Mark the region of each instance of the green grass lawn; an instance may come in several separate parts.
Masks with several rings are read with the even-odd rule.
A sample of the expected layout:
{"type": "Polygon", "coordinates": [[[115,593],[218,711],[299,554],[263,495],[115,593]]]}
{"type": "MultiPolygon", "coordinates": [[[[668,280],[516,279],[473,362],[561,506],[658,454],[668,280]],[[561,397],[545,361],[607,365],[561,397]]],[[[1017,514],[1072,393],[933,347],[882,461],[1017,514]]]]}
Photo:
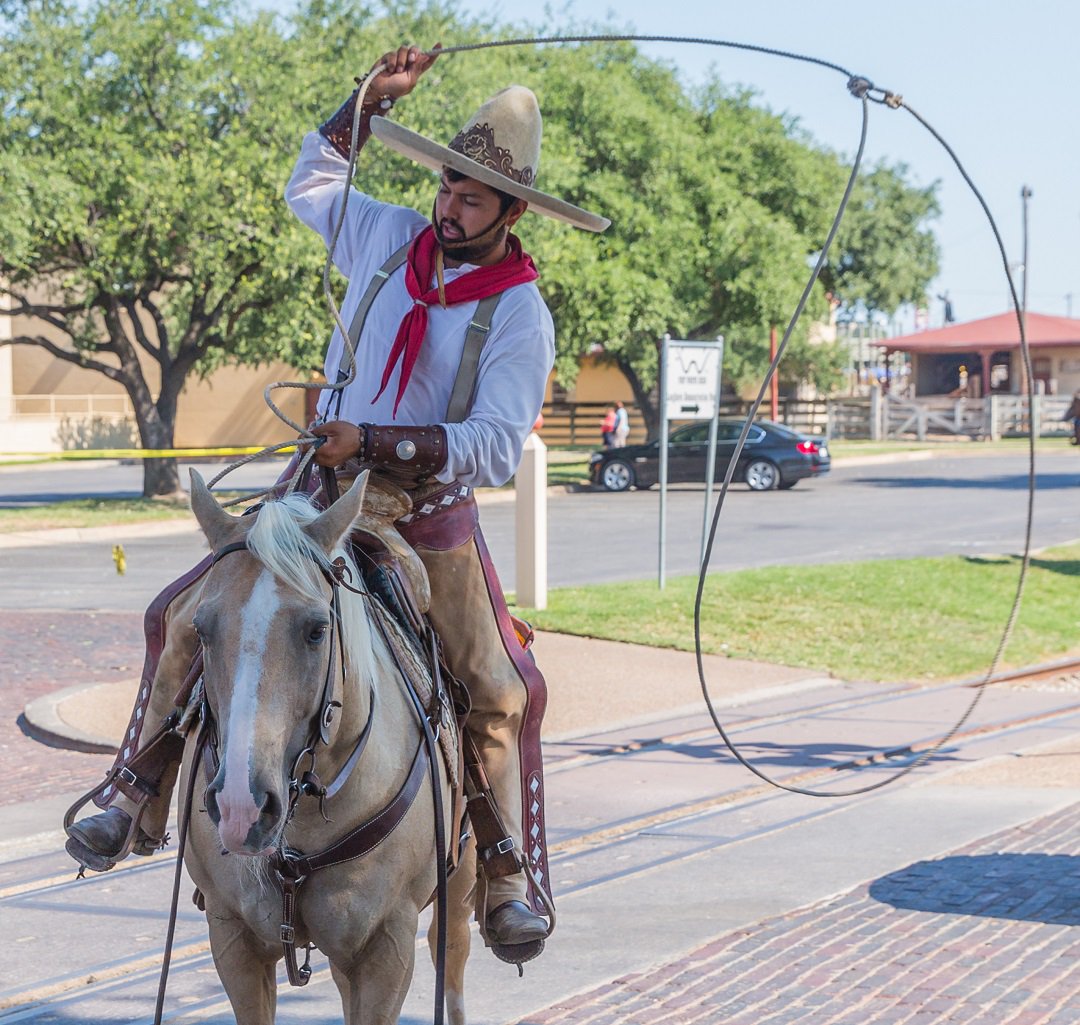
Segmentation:
{"type": "MultiPolygon", "coordinates": [[[[6,533],[64,528],[86,528],[192,518],[186,501],[134,498],[130,499],[79,499],[59,501],[40,506],[0,509],[0,533],[6,533]]],[[[238,491],[214,491],[219,500],[225,501],[240,496],[238,491]]],[[[243,510],[242,505],[231,509],[234,514],[243,510]]]]}
{"type": "Polygon", "coordinates": [[[60,501],[41,506],[0,509],[0,533],[43,530],[59,528],[81,528],[117,525],[182,518],[190,515],[186,503],[140,499],[80,499],[60,501]]]}
{"type": "MultiPolygon", "coordinates": [[[[702,601],[702,645],[706,652],[820,669],[853,680],[924,680],[974,676],[986,671],[996,649],[1017,589],[1019,558],[944,557],[795,567],[773,567],[709,576],[702,601]]],[[[521,609],[517,611],[538,629],[693,651],[693,609],[697,578],[670,579],[662,592],[654,580],[552,590],[547,610],[521,609]]],[[[1080,543],[1045,551],[1032,560],[1020,617],[1002,666],[1035,664],[1080,652],[1080,543]]]]}

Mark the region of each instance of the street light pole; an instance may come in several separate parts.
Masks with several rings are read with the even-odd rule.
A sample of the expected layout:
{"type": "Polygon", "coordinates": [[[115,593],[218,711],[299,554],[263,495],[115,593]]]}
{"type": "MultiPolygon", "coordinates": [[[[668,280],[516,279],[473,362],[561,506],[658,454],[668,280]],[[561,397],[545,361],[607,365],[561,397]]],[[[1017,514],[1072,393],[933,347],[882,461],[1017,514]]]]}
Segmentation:
{"type": "MultiPolygon", "coordinates": [[[[1023,276],[1020,316],[1023,332],[1026,338],[1026,317],[1028,302],[1029,261],[1028,246],[1028,203],[1034,193],[1029,186],[1023,185],[1020,193],[1022,201],[1022,254],[1023,276]]],[[[1026,394],[1029,390],[1026,360],[1022,351],[1020,357],[1019,382],[1021,395],[1026,394]]]]}
{"type": "Polygon", "coordinates": [[[1028,202],[1033,195],[1031,188],[1025,185],[1021,188],[1022,210],[1022,255],[1023,277],[1021,305],[1021,313],[1026,315],[1028,303],[1029,258],[1028,253],[1028,202]]]}

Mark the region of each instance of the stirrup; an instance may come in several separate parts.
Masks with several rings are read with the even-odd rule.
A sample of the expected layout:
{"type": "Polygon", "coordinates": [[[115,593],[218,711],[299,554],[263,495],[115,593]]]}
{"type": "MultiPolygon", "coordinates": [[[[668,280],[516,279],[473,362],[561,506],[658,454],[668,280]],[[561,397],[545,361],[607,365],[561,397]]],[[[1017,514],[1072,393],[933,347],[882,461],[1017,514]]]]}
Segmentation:
{"type": "MultiPolygon", "coordinates": [[[[544,950],[546,939],[552,935],[556,926],[556,912],[553,902],[542,885],[535,872],[523,856],[521,860],[521,868],[529,877],[537,894],[544,905],[549,921],[547,931],[543,937],[520,944],[501,944],[488,941],[485,928],[481,930],[482,937],[493,953],[499,960],[517,966],[519,978],[523,976],[523,965],[539,956],[544,950]]],[[[485,906],[484,913],[485,921],[487,912],[485,906]]]]}
{"type": "Polygon", "coordinates": [[[523,965],[539,956],[543,951],[545,944],[545,939],[539,939],[522,944],[492,944],[490,949],[497,958],[505,963],[517,965],[519,977],[523,976],[523,965]]]}
{"type": "MultiPolygon", "coordinates": [[[[101,782],[82,795],[68,808],[63,821],[63,828],[68,837],[65,848],[70,856],[80,864],[80,876],[85,868],[100,872],[108,871],[131,853],[147,857],[168,843],[168,834],[160,838],[151,837],[140,829],[140,821],[147,802],[158,793],[157,782],[138,775],[126,763],[113,767],[101,782]],[[70,833],[79,811],[114,786],[137,804],[119,852],[114,855],[100,855],[70,833]]],[[[165,719],[161,727],[131,760],[146,761],[149,753],[162,746],[175,752],[182,758],[184,738],[176,729],[182,718],[178,710],[165,719]]]]}
{"type": "MultiPolygon", "coordinates": [[[[118,863],[132,854],[143,857],[148,857],[167,846],[171,836],[167,833],[160,838],[150,836],[140,826],[141,810],[134,815],[128,815],[130,820],[127,832],[117,852],[109,855],[102,854],[92,849],[79,838],[69,833],[64,850],[80,865],[79,876],[83,876],[86,869],[99,873],[111,870],[118,863]]],[[[66,830],[70,827],[65,823],[66,830]]]]}

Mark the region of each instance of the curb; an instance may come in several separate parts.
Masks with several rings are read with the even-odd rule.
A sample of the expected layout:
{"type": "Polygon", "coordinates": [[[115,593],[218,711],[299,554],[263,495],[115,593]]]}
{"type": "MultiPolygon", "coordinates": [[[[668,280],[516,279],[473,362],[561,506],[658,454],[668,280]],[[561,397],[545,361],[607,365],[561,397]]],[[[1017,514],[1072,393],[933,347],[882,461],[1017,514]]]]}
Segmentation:
{"type": "Polygon", "coordinates": [[[111,705],[114,699],[114,692],[123,689],[125,704],[130,704],[133,691],[137,688],[138,680],[74,685],[38,698],[25,705],[22,718],[28,735],[46,745],[85,753],[114,754],[117,749],[117,742],[65,721],[59,710],[65,702],[77,697],[87,697],[99,693],[99,697],[94,698],[94,704],[111,705]]]}

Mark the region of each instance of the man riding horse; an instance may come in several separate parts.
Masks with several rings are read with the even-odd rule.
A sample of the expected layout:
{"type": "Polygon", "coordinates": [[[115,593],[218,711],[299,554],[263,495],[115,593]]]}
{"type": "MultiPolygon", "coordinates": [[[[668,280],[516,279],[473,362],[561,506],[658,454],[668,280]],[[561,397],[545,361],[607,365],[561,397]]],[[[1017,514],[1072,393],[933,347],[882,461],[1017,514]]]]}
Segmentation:
{"type": "MultiPolygon", "coordinates": [[[[532,92],[518,85],[504,89],[483,106],[446,147],[437,144],[386,119],[395,102],[410,93],[436,58],[406,45],[381,57],[360,113],[357,149],[373,134],[391,148],[441,174],[430,220],[410,209],[384,204],[353,190],[334,261],[350,282],[341,308],[355,346],[356,375],[343,390],[322,392],[315,461],[347,477],[368,465],[410,493],[414,509],[397,526],[423,561],[431,584],[430,618],[442,642],[444,662],[469,693],[468,735],[480,760],[473,777],[483,782],[469,804],[487,891],[480,929],[499,955],[519,961],[538,952],[549,929],[538,887],[549,892],[539,728],[546,701],[545,682],[516,635],[477,523],[473,487],[501,485],[513,474],[542,405],[554,357],[553,322],[535,284],[537,269],[510,230],[528,208],[587,230],[603,231],[608,221],[534,189],[542,133],[540,112],[532,92]]],[[[176,764],[168,764],[142,778],[126,768],[99,803],[108,810],[70,825],[68,851],[83,865],[102,872],[132,851],[145,855],[162,846],[176,764]]],[[[140,695],[119,760],[142,751],[141,726],[165,718],[199,648],[191,618],[201,570],[167,588],[147,613],[148,651],[140,695]]],[[[359,88],[320,129],[307,135],[285,194],[292,211],[330,245],[343,196],[359,88]]],[[[341,334],[335,330],[325,360],[328,381],[348,380],[350,360],[341,334]]]]}

